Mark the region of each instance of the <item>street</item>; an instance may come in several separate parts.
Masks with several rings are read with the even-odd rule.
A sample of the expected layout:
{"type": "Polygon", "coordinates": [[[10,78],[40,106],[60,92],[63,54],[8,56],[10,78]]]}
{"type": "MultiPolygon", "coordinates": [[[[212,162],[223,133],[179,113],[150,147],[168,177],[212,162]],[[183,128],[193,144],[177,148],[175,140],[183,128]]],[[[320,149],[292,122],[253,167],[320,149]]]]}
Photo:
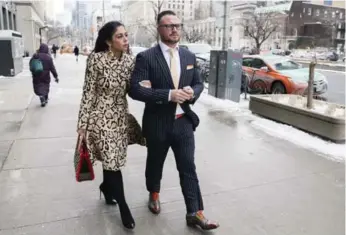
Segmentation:
{"type": "Polygon", "coordinates": [[[328,92],[327,97],[329,102],[345,105],[345,72],[333,71],[316,70],[319,72],[325,75],[328,81],[328,92]]]}
{"type": "MultiPolygon", "coordinates": [[[[17,77],[0,79],[0,235],[93,235],[97,234],[180,235],[204,234],[186,226],[185,219],[185,209],[172,150],[168,154],[163,174],[161,198],[162,206],[162,213],[156,217],[148,211],[147,204],[148,194],[146,190],[144,173],[146,158],[146,148],[138,146],[129,146],[127,166],[124,170],[125,190],[128,202],[136,221],[136,228],[132,233],[123,229],[118,208],[106,206],[103,198],[99,200],[98,186],[102,180],[102,171],[99,163],[95,168],[96,178],[91,182],[77,183],[74,176],[73,157],[76,140],[76,124],[84,77],[86,57],[81,57],[78,64],[72,55],[58,55],[55,61],[60,80],[59,84],[52,83],[49,104],[44,108],[40,107],[38,98],[33,95],[30,74],[26,65],[24,72],[17,77]]],[[[227,116],[221,111],[213,109],[199,100],[193,108],[202,120],[196,132],[196,165],[204,201],[206,217],[220,221],[220,228],[209,234],[224,235],[231,234],[242,235],[345,235],[345,161],[334,161],[326,155],[294,144],[261,131],[252,127],[246,118],[227,116]]],[[[130,110],[140,122],[143,111],[143,104],[129,99],[130,110]]],[[[341,83],[331,85],[337,94],[337,86],[346,82],[341,78],[334,78],[341,83]]],[[[333,78],[328,78],[330,85],[333,78]]]]}

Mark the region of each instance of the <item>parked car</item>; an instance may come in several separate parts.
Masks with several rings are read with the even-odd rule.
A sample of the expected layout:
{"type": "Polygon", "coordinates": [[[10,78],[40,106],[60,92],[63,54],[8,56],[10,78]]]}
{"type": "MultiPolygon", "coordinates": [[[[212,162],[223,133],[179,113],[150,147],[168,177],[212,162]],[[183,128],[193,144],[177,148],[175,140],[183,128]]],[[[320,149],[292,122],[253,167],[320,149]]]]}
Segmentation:
{"type": "Polygon", "coordinates": [[[202,57],[196,56],[197,63],[197,67],[199,70],[202,81],[208,83],[209,72],[209,68],[210,64],[209,60],[206,59],[202,57]]]}
{"type": "Polygon", "coordinates": [[[214,49],[208,44],[190,43],[185,43],[187,44],[181,43],[180,42],[179,46],[187,49],[193,53],[197,56],[201,58],[206,59],[208,62],[210,59],[210,51],[214,49]]]}
{"type": "MultiPolygon", "coordinates": [[[[276,56],[260,56],[243,56],[243,71],[248,75],[249,79],[248,85],[250,90],[260,90],[260,93],[291,94],[299,94],[303,95],[307,92],[309,73],[309,68],[303,68],[301,65],[286,57],[276,56]]],[[[315,72],[314,87],[314,96],[320,96],[327,92],[328,84],[326,77],[322,73],[315,72]]]]}
{"type": "Polygon", "coordinates": [[[327,60],[334,61],[338,61],[339,60],[339,56],[336,52],[332,51],[334,52],[329,52],[327,55],[327,60]]]}

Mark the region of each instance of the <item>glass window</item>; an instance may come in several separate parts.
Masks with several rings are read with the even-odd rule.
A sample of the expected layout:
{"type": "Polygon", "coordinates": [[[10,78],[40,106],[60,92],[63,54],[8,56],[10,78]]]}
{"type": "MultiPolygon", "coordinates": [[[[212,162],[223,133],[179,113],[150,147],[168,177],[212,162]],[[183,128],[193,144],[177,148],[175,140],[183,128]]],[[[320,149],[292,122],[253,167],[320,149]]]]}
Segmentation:
{"type": "Polygon", "coordinates": [[[332,12],[332,16],[334,19],[336,15],[334,11],[332,12]]]}
{"type": "Polygon", "coordinates": [[[288,70],[299,69],[300,67],[300,65],[292,61],[286,60],[288,61],[282,61],[279,63],[277,63],[273,66],[279,71],[284,70],[288,70]]]}
{"type": "Polygon", "coordinates": [[[243,58],[243,62],[242,65],[246,67],[252,67],[252,63],[253,59],[251,58],[243,58]]]}
{"type": "Polygon", "coordinates": [[[305,8],[303,8],[303,13],[305,13],[305,8]]]}
{"type": "Polygon", "coordinates": [[[329,11],[325,10],[324,15],[324,17],[328,17],[328,12],[329,11]]]}
{"type": "Polygon", "coordinates": [[[263,67],[268,66],[262,61],[264,60],[258,59],[257,58],[253,60],[252,65],[253,68],[260,69],[263,67]]]}
{"type": "Polygon", "coordinates": [[[341,11],[339,15],[340,19],[343,19],[343,13],[341,11]]]}
{"type": "Polygon", "coordinates": [[[312,8],[308,8],[308,15],[312,15],[312,8]]]}
{"type": "Polygon", "coordinates": [[[319,16],[320,14],[320,9],[316,9],[316,16],[319,16]]]}

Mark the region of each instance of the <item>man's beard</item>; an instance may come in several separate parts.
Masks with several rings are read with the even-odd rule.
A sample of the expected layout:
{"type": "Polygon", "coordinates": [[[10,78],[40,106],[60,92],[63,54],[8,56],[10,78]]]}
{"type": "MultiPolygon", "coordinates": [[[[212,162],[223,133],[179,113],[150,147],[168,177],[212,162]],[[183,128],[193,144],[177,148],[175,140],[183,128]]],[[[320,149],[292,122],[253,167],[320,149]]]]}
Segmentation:
{"type": "Polygon", "coordinates": [[[172,44],[178,43],[180,41],[180,37],[179,36],[177,40],[173,40],[168,38],[165,38],[161,37],[161,41],[165,43],[172,44]]]}

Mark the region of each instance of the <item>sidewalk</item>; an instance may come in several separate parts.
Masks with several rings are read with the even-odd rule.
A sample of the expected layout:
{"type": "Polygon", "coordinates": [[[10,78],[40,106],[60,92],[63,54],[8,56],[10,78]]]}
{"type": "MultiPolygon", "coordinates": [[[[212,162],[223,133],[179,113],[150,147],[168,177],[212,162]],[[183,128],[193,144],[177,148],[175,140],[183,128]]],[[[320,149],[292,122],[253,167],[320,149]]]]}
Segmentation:
{"type": "MultiPolygon", "coordinates": [[[[185,213],[183,199],[173,156],[171,150],[166,160],[162,184],[162,213],[158,216],[151,215],[146,206],[148,195],[145,188],[144,172],[146,156],[146,149],[139,146],[130,146],[127,167],[124,171],[127,198],[136,221],[136,228],[133,233],[122,229],[118,207],[111,208],[105,205],[103,199],[99,200],[98,186],[102,179],[100,164],[95,169],[97,178],[92,182],[77,183],[74,178],[73,157],[76,138],[76,122],[82,88],[85,65],[85,58],[81,58],[77,65],[73,56],[61,55],[55,60],[61,83],[52,85],[51,99],[47,107],[41,108],[36,97],[32,99],[31,80],[25,73],[12,81],[0,79],[0,157],[6,158],[0,174],[0,235],[63,235],[103,235],[107,234],[174,235],[205,234],[196,230],[186,227],[184,219],[185,213]]],[[[283,140],[278,139],[252,127],[246,118],[228,116],[226,112],[211,109],[199,101],[194,107],[201,120],[201,124],[196,133],[196,163],[205,204],[207,216],[220,222],[221,226],[217,231],[208,234],[225,235],[341,235],[345,234],[345,166],[343,162],[332,161],[318,154],[283,140]]],[[[130,110],[140,121],[144,105],[130,100],[130,110]]]]}

